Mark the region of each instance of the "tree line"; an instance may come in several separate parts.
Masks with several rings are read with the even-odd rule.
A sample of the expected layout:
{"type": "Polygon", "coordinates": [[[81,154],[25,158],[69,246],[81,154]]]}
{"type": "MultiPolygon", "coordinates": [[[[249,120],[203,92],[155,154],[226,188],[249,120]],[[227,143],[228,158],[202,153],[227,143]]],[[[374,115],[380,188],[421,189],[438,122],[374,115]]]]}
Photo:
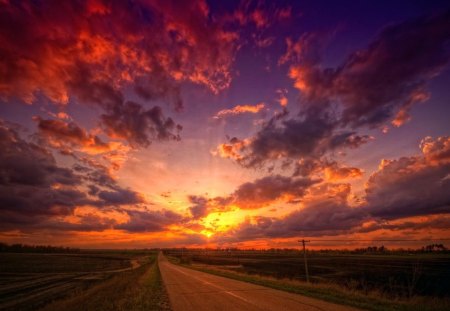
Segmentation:
{"type": "Polygon", "coordinates": [[[15,244],[8,244],[0,242],[0,253],[10,252],[13,253],[77,253],[81,250],[77,248],[65,247],[61,246],[41,245],[37,245],[15,244]]]}

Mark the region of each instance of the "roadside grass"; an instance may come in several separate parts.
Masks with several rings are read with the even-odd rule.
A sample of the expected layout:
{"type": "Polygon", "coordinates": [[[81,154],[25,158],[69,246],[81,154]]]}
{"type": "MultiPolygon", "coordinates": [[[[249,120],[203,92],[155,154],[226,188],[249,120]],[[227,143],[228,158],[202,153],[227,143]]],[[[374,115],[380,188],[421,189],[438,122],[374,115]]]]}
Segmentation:
{"type": "Polygon", "coordinates": [[[370,291],[366,293],[356,290],[350,290],[336,284],[330,283],[315,284],[285,279],[279,279],[258,275],[241,273],[214,267],[206,267],[202,265],[192,265],[188,262],[182,264],[178,258],[166,256],[173,263],[192,269],[216,275],[284,291],[303,295],[335,303],[372,311],[445,311],[450,310],[450,300],[444,299],[425,297],[419,297],[415,296],[408,300],[400,298],[394,299],[385,297],[382,292],[370,291]]]}
{"type": "Polygon", "coordinates": [[[121,272],[96,286],[77,292],[73,296],[63,300],[58,300],[51,303],[40,310],[43,311],[59,310],[70,311],[81,310],[85,311],[122,310],[157,310],[166,311],[170,310],[169,300],[162,281],[158,265],[156,259],[156,255],[149,257],[148,261],[138,268],[130,271],[121,272]]]}

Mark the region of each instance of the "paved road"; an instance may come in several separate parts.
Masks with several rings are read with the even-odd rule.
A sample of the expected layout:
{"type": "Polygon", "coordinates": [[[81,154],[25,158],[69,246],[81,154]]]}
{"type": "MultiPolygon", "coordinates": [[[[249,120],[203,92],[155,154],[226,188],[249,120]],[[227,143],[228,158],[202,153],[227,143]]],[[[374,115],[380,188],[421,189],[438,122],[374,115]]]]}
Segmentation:
{"type": "Polygon", "coordinates": [[[312,311],[355,311],[359,309],[334,304],[311,298],[264,287],[239,281],[221,277],[171,264],[163,255],[159,255],[159,264],[163,279],[167,289],[173,311],[188,311],[192,310],[199,311],[218,311],[222,310],[226,311],[235,310],[266,310],[275,311],[279,310],[312,311]]]}

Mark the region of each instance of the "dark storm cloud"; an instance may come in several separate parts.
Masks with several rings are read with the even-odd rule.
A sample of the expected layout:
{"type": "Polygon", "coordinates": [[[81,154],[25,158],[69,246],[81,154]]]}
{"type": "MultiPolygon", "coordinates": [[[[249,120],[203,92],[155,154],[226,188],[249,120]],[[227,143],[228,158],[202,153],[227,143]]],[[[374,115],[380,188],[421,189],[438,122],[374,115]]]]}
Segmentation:
{"type": "Polygon", "coordinates": [[[117,229],[124,230],[130,232],[155,232],[162,231],[166,230],[168,225],[179,224],[183,220],[182,216],[174,212],[167,210],[159,210],[151,211],[153,210],[141,211],[133,210],[131,211],[126,211],[129,217],[129,221],[125,223],[119,224],[114,227],[117,229]]]}
{"type": "Polygon", "coordinates": [[[53,147],[59,149],[64,152],[68,153],[72,152],[73,147],[79,148],[84,151],[95,154],[110,151],[112,147],[107,143],[103,142],[98,136],[89,133],[74,122],[67,122],[60,120],[43,119],[39,117],[35,117],[34,119],[38,124],[39,134],[53,147]]]}
{"type": "Polygon", "coordinates": [[[89,167],[78,165],[74,165],[74,170],[82,173],[81,178],[87,185],[89,194],[97,199],[90,202],[93,206],[104,207],[111,206],[130,205],[142,203],[146,202],[142,195],[128,188],[124,188],[118,185],[117,181],[113,178],[105,167],[89,167]]]}
{"type": "Polygon", "coordinates": [[[0,185],[23,185],[41,187],[48,187],[55,183],[71,186],[76,185],[81,183],[81,178],[73,173],[70,169],[59,167],[50,152],[44,148],[33,143],[29,143],[21,138],[16,131],[10,128],[0,120],[0,148],[2,151],[0,154],[0,185]]]}
{"type": "Polygon", "coordinates": [[[427,82],[440,73],[449,64],[450,54],[448,47],[450,40],[450,11],[435,15],[425,16],[389,26],[382,30],[367,48],[356,52],[351,55],[337,68],[323,68],[320,55],[323,48],[323,43],[320,36],[313,34],[303,35],[297,43],[288,43],[288,53],[281,59],[283,63],[290,60],[299,63],[291,66],[290,75],[295,81],[296,87],[300,89],[305,101],[310,104],[325,103],[333,103],[341,105],[343,110],[339,121],[345,126],[349,125],[355,128],[362,126],[377,127],[391,120],[395,126],[399,126],[409,119],[408,111],[414,103],[426,100],[428,96],[426,89],[427,82]]]}
{"type": "Polygon", "coordinates": [[[442,14],[423,17],[388,27],[382,31],[372,44],[365,50],[353,54],[337,72],[334,88],[341,98],[345,108],[342,118],[342,122],[357,126],[367,124],[371,126],[379,125],[394,116],[393,124],[398,126],[407,121],[409,108],[415,103],[427,99],[426,85],[429,80],[438,74],[448,65],[450,58],[450,52],[448,48],[450,41],[450,10],[442,14]]]}
{"type": "Polygon", "coordinates": [[[273,118],[268,122],[264,124],[260,130],[252,137],[246,140],[232,139],[229,143],[219,146],[219,154],[224,157],[228,157],[234,159],[239,163],[246,167],[260,167],[268,163],[281,159],[288,159],[317,158],[322,156],[328,152],[351,148],[356,148],[369,141],[371,137],[367,135],[358,135],[356,132],[338,128],[338,123],[330,113],[319,108],[311,107],[295,118],[287,119],[288,113],[286,112],[273,118]]]}
{"type": "Polygon", "coordinates": [[[149,145],[153,139],[164,140],[180,140],[179,133],[182,129],[181,125],[176,124],[171,118],[166,118],[163,114],[162,109],[158,106],[148,109],[144,108],[141,104],[130,101],[126,101],[121,91],[115,89],[108,84],[103,82],[88,82],[87,73],[80,76],[79,81],[75,81],[72,85],[75,94],[82,102],[94,104],[99,106],[106,112],[100,115],[100,123],[106,132],[110,137],[123,139],[129,142],[132,147],[145,147],[149,145]]]}
{"type": "MultiPolygon", "coordinates": [[[[57,217],[73,215],[75,208],[79,206],[87,205],[99,208],[112,207],[117,208],[122,205],[132,205],[146,202],[138,192],[123,188],[107,173],[106,169],[85,167],[78,164],[72,169],[60,167],[49,150],[31,141],[26,141],[13,129],[2,121],[0,121],[0,206],[1,213],[0,230],[29,230],[47,227],[52,228],[63,225],[64,222],[57,217]],[[83,190],[84,186],[88,187],[89,191],[83,190]]],[[[83,221],[79,225],[73,224],[67,224],[67,230],[80,230],[90,225],[93,231],[96,227],[83,221]]],[[[98,230],[106,228],[99,223],[98,230]]]]}
{"type": "Polygon", "coordinates": [[[291,198],[301,198],[305,193],[307,189],[318,182],[320,180],[312,180],[308,178],[294,178],[277,175],[269,176],[250,182],[245,183],[239,186],[232,195],[233,203],[238,205],[241,208],[246,209],[259,208],[269,204],[284,196],[287,196],[291,198]]]}
{"type": "Polygon", "coordinates": [[[160,140],[180,140],[179,132],[181,131],[182,127],[174,122],[171,118],[165,118],[160,107],[156,106],[150,109],[145,109],[139,104],[132,102],[125,102],[124,104],[113,108],[108,113],[101,116],[102,123],[105,127],[106,133],[113,137],[118,137],[126,139],[133,146],[137,145],[142,146],[148,146],[153,138],[160,140]]]}
{"type": "Polygon", "coordinates": [[[145,200],[136,192],[129,189],[125,189],[117,187],[114,191],[108,191],[106,190],[98,192],[97,195],[105,204],[110,205],[136,204],[145,202],[145,200]]]}
{"type": "Polygon", "coordinates": [[[33,218],[45,215],[69,215],[77,204],[87,203],[87,196],[75,188],[82,183],[82,178],[70,169],[59,167],[51,153],[42,147],[24,140],[14,131],[1,122],[0,127],[0,176],[0,207],[2,211],[2,221],[13,221],[18,222],[23,221],[17,216],[24,215],[26,222],[33,218]]]}
{"type": "Polygon", "coordinates": [[[367,210],[372,216],[388,219],[394,219],[412,216],[450,213],[450,168],[450,137],[441,137],[435,140],[427,138],[421,142],[422,155],[410,157],[403,157],[396,160],[383,160],[379,170],[371,175],[366,185],[367,210]]]}
{"type": "Polygon", "coordinates": [[[19,226],[21,232],[32,233],[41,230],[45,230],[59,233],[63,231],[92,232],[105,231],[103,230],[112,229],[116,222],[114,219],[103,217],[93,214],[86,214],[86,215],[75,216],[77,222],[69,222],[54,218],[42,217],[39,222],[34,219],[31,221],[27,222],[25,217],[20,217],[23,219],[19,222],[15,223],[11,221],[5,221],[0,224],[0,231],[17,230],[19,226]]]}
{"type": "Polygon", "coordinates": [[[188,198],[190,203],[193,204],[189,208],[191,214],[194,219],[198,219],[203,217],[207,215],[209,211],[208,210],[208,199],[204,197],[200,196],[190,195],[188,198]]]}

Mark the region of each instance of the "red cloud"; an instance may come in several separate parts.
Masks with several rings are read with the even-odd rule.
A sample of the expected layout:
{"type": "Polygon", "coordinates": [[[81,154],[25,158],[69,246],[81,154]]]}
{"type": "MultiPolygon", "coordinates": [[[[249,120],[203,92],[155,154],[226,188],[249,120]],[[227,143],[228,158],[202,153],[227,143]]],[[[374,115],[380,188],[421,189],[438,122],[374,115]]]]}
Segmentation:
{"type": "Polygon", "coordinates": [[[3,96],[16,96],[29,103],[33,102],[36,92],[41,92],[57,103],[66,104],[72,95],[71,84],[75,72],[80,63],[89,68],[94,80],[110,82],[117,86],[145,76],[164,78],[167,82],[184,80],[206,85],[215,92],[227,87],[230,81],[230,66],[233,59],[235,35],[221,29],[221,25],[211,21],[206,3],[202,1],[187,2],[151,1],[121,2],[96,0],[92,1],[69,2],[53,1],[40,2],[26,1],[0,4],[0,54],[1,72],[0,91],[3,96]]]}

